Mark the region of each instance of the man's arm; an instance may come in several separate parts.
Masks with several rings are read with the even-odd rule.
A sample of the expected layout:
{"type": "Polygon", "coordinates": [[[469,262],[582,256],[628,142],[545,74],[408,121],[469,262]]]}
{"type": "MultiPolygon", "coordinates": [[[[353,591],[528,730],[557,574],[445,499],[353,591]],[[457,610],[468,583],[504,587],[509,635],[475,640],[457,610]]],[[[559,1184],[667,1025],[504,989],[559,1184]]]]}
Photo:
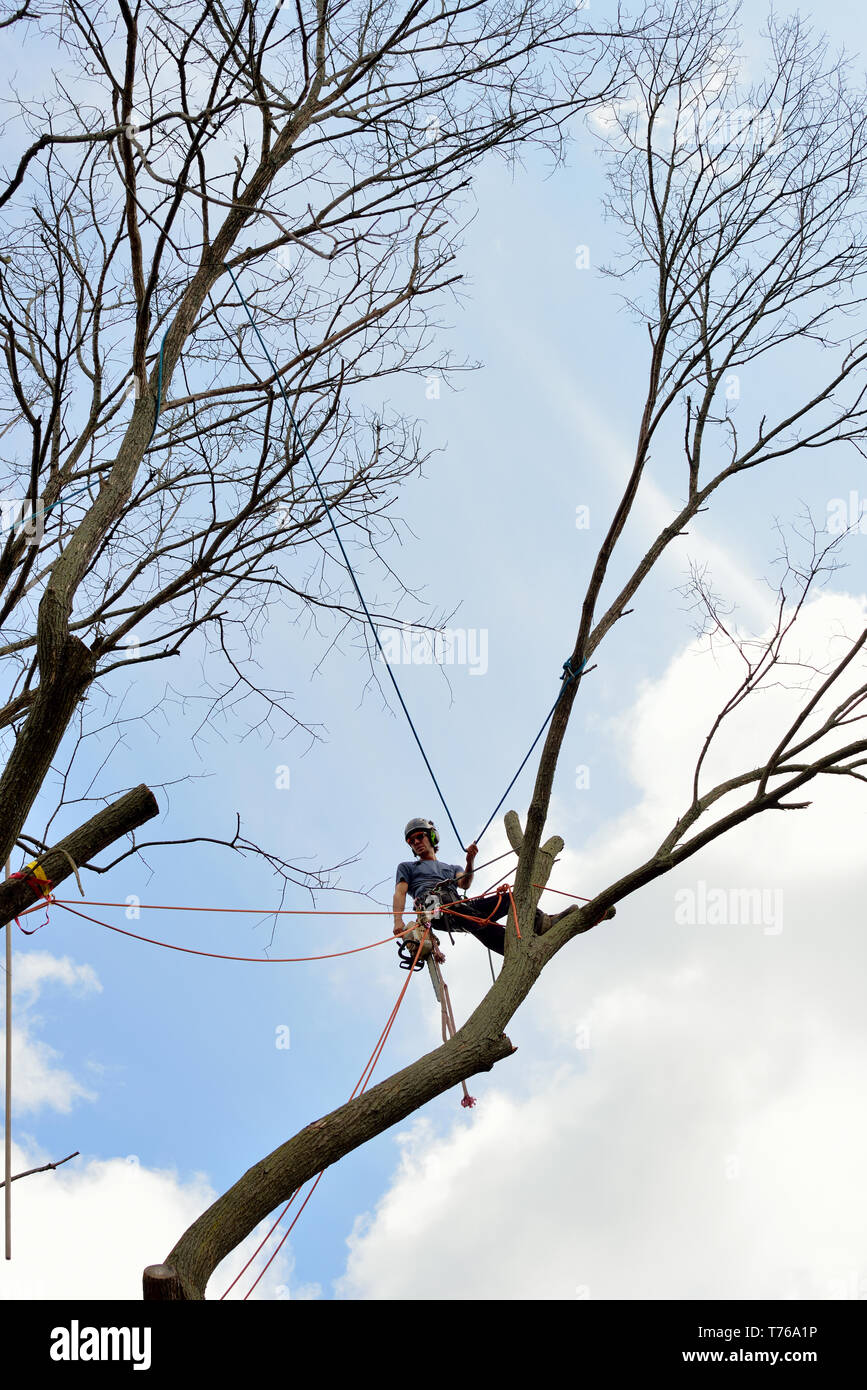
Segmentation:
{"type": "Polygon", "coordinates": [[[473,869],[474,861],[478,853],[478,845],[474,842],[468,848],[466,854],[466,866],[464,872],[457,876],[456,881],[459,887],[463,890],[467,890],[470,886],[472,882],[474,870],[473,869]]]}
{"type": "Polygon", "coordinates": [[[403,914],[405,907],[408,888],[406,881],[401,881],[396,884],[393,900],[394,921],[393,934],[398,935],[404,932],[403,914]]]}

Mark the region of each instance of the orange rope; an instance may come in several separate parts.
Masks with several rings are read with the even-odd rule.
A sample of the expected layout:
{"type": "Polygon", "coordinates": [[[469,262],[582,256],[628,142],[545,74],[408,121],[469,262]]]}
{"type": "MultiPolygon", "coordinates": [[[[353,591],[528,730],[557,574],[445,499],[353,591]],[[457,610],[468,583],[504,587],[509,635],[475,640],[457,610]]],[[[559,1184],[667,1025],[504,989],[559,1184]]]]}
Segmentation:
{"type": "MultiPolygon", "coordinates": [[[[403,933],[394,933],[390,936],[362,946],[338,952],[292,958],[249,957],[210,952],[194,948],[188,948],[141,935],[104,922],[80,911],[67,900],[49,898],[48,902],[62,907],[69,912],[104,928],[142,942],[193,955],[242,963],[304,963],[326,959],[338,958],[362,952],[397,939],[398,935],[405,935],[414,928],[405,928],[403,933]]],[[[186,907],[167,905],[140,904],[136,906],[159,910],[217,912],[252,912],[267,915],[392,915],[392,911],[380,912],[332,912],[328,910],[296,910],[276,909],[270,912],[266,909],[186,907]]],[[[515,920],[517,936],[522,939],[511,886],[506,885],[515,920]]],[[[128,908],[128,903],[103,903],[84,900],[90,905],[128,908]]],[[[587,902],[593,900],[550,888],[544,890],[587,902]]],[[[40,903],[22,911],[19,916],[40,910],[46,904],[40,903]]],[[[444,905],[440,911],[459,917],[467,916],[444,905]]],[[[479,900],[467,898],[467,902],[479,900]]],[[[544,887],[534,883],[534,887],[544,887]]],[[[481,921],[491,921],[490,917],[481,921]]]]}
{"type": "MultiPolygon", "coordinates": [[[[371,910],[303,909],[286,909],[234,907],[211,907],[203,905],[172,905],[136,903],[136,908],[145,910],[198,911],[209,913],[248,913],[266,916],[283,915],[393,915],[394,908],[371,910]]],[[[81,899],[85,905],[102,907],[129,908],[130,902],[109,902],[81,899]]],[[[69,901],[51,897],[51,901],[63,906],[69,906],[69,901]]],[[[20,915],[36,910],[42,906],[41,902],[23,911],[20,915]]],[[[463,900],[468,902],[475,901],[487,894],[481,894],[463,900]]]]}
{"type": "MultiPolygon", "coordinates": [[[[517,934],[518,938],[521,939],[521,934],[511,886],[503,884],[508,894],[514,914],[517,934]]],[[[454,909],[443,905],[440,910],[445,913],[450,913],[464,920],[468,920],[468,914],[464,914],[454,909]]],[[[470,921],[474,922],[478,925],[483,925],[489,923],[493,920],[493,912],[496,911],[496,904],[488,918],[482,919],[469,917],[470,921]]],[[[498,902],[501,895],[498,894],[498,902]]]]}
{"type": "Polygon", "coordinates": [[[515,904],[511,886],[510,885],[508,892],[512,910],[514,917],[518,940],[521,938],[521,934],[518,919],[517,909],[515,904]]]}
{"type": "MultiPolygon", "coordinates": [[[[384,1047],[406,992],[418,958],[431,928],[426,927],[400,995],[349,1099],[350,1101],[365,1090],[384,1047]]],[[[248,1298],[271,1264],[294,1227],[325,1171],[321,1170],[292,1222],[255,1281],[244,1296],[244,1302],[248,1298]]],[[[274,1223],[240,1272],[220,1297],[222,1302],[255,1258],[285,1215],[300,1190],[296,1189],[274,1223]]]]}
{"type": "MultiPolygon", "coordinates": [[[[396,934],[384,939],[362,946],[344,951],[306,957],[289,958],[245,957],[209,952],[168,943],[140,935],[101,921],[81,912],[67,903],[55,900],[58,905],[78,916],[112,931],[143,942],[182,952],[210,958],[252,963],[299,963],[340,957],[360,952],[397,939],[396,934]]],[[[409,926],[402,935],[415,929],[409,926]]]]}
{"type": "MultiPolygon", "coordinates": [[[[484,919],[477,918],[458,910],[453,906],[441,905],[440,910],[441,912],[456,916],[465,921],[468,919],[477,925],[485,925],[493,922],[493,916],[498,908],[501,894],[497,894],[497,899],[488,917],[484,919]]],[[[449,930],[448,925],[445,930],[449,930]]],[[[468,899],[464,901],[472,901],[468,899]]]]}
{"type": "MultiPolygon", "coordinates": [[[[269,916],[278,915],[392,915],[393,909],[365,910],[305,909],[242,908],[177,905],[149,904],[137,903],[136,908],[148,910],[199,911],[210,913],[249,913],[269,916]]],[[[103,907],[129,908],[130,902],[102,902],[94,900],[83,900],[87,905],[103,907]]],[[[52,899],[60,905],[67,905],[67,900],[52,899]]]]}
{"type": "Polygon", "coordinates": [[[299,1187],[290,1197],[286,1205],[253,1253],[235,1278],[222,1294],[219,1301],[223,1301],[259,1253],[283,1218],[300,1190],[299,1187]]]}
{"type": "MultiPolygon", "coordinates": [[[[277,1246],[259,1274],[244,1296],[243,1301],[247,1300],[276,1257],[301,1215],[326,1170],[323,1169],[317,1176],[307,1196],[277,1246]]],[[[294,1200],[297,1191],[290,1200],[294,1200]]],[[[277,1224],[282,1217],[282,1212],[277,1224]]]]}

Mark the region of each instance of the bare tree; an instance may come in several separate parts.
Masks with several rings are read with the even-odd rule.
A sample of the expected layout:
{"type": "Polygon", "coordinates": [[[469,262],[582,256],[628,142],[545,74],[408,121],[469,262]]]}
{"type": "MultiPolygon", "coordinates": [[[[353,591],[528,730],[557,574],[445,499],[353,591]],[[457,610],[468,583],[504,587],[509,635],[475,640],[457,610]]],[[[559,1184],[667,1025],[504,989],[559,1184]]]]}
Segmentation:
{"type": "Polygon", "coordinates": [[[834,563],[834,548],[807,531],[808,559],[787,555],[773,628],[752,646],[724,618],[703,571],[694,569],[690,587],[717,638],[737,644],[745,672],[697,751],[691,798],[645,862],[629,866],[586,905],[532,927],[541,890],[563,841],[555,834],[542,843],[557,760],[575,699],[607,634],[628,613],[661,556],[727,485],[749,470],[842,442],[863,448],[866,338],[863,310],[867,249],[864,188],[867,104],[842,67],[797,19],[770,21],[768,77],[747,89],[738,79],[735,15],[720,6],[699,1],[672,7],[669,26],[638,38],[628,50],[629,87],[594,123],[611,161],[609,213],[621,222],[626,249],[612,272],[631,284],[628,301],[649,332],[649,364],[634,457],[584,594],[567,683],[551,719],[524,828],[510,811],[505,828],[518,859],[514,891],[520,937],[510,917],[502,973],[455,1037],[358,1097],[312,1123],[251,1168],[187,1230],[163,1263],[144,1272],[147,1298],[202,1298],[212,1270],[262,1220],[309,1178],[451,1087],[514,1052],[504,1028],[543,970],[565,946],[621,903],[728,831],[765,811],[804,809],[804,789],[824,774],[864,780],[867,740],[856,727],[867,714],[864,652],[867,630],[849,637],[844,655],[824,667],[799,669],[799,712],[757,765],[713,785],[706,777],[707,752],[731,711],[783,676],[784,644],[812,587],[834,563]],[[652,447],[669,450],[682,447],[682,503],[618,590],[610,582],[611,562],[646,480],[652,447]],[[798,345],[816,348],[817,384],[809,398],[749,421],[736,415],[725,398],[725,375],[751,365],[778,372],[798,345]]]}
{"type": "MultiPolygon", "coordinates": [[[[49,0],[34,18],[26,6],[10,18],[43,26],[69,60],[41,101],[14,98],[4,132],[18,155],[0,189],[0,333],[7,370],[1,401],[3,536],[0,542],[0,653],[10,674],[0,710],[7,754],[0,781],[0,858],[49,837],[24,834],[35,799],[53,768],[63,804],[76,800],[56,760],[94,686],[118,699],[143,662],[162,662],[198,642],[213,694],[205,719],[251,700],[250,724],[279,720],[316,732],[295,713],[287,693],[257,685],[250,655],[276,605],[357,625],[361,614],[329,535],[328,508],[347,548],[371,555],[394,526],[392,507],[400,485],[425,459],[414,421],[363,405],[358,388],[402,372],[447,374],[464,366],[431,346],[439,308],[460,282],[455,260],[473,166],[491,150],[515,160],[522,143],[536,142],[558,156],[567,119],[617,87],[615,38],[594,31],[571,3],[433,4],[327,0],[176,3],[49,0]]],[[[383,565],[398,604],[411,596],[383,565]]],[[[295,881],[320,885],[326,876],[295,869],[295,881]]],[[[374,610],[378,622],[394,620],[391,598],[374,610]]],[[[244,850],[238,826],[229,846],[244,850]]]]}

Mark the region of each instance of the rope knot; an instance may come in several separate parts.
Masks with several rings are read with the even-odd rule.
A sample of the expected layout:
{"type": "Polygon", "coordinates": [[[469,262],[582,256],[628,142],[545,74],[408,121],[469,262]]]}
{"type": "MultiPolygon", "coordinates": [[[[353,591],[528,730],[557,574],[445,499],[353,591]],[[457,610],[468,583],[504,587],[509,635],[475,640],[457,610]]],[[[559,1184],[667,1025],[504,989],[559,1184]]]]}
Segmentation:
{"type": "Polygon", "coordinates": [[[23,880],[32,891],[40,893],[45,901],[46,907],[45,920],[36,927],[29,930],[22,927],[18,918],[14,919],[16,924],[23,933],[28,935],[33,934],[49,923],[48,905],[54,901],[51,891],[54,885],[36,861],[30,861],[24,869],[9,876],[10,880],[23,880]]]}
{"type": "Polygon", "coordinates": [[[571,657],[564,661],[560,679],[565,682],[567,687],[573,680],[577,680],[583,671],[586,664],[586,659],[582,662],[578,671],[573,671],[571,663],[572,659],[571,657]]]}

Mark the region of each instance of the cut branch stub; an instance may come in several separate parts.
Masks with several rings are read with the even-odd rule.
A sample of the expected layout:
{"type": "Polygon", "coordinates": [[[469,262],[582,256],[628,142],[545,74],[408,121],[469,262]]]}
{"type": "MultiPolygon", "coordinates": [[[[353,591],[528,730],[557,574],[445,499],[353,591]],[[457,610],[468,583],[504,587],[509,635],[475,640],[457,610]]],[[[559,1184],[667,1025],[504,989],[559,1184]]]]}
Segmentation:
{"type": "Polygon", "coordinates": [[[560,836],[554,835],[547,840],[538,850],[534,859],[531,881],[531,904],[533,911],[537,907],[541,894],[549,879],[555,860],[564,848],[564,841],[560,836]]]}
{"type": "Polygon", "coordinates": [[[515,811],[511,810],[505,814],[504,821],[505,830],[511,847],[516,853],[520,854],[523,844],[523,832],[520,825],[519,817],[515,811]]]}
{"type": "MultiPolygon", "coordinates": [[[[564,842],[560,836],[555,835],[549,838],[537,851],[534,857],[527,896],[521,901],[516,903],[519,913],[522,929],[529,926],[533,921],[542,891],[550,876],[555,860],[564,847],[564,842]]],[[[524,836],[517,813],[509,810],[504,817],[504,824],[511,847],[521,856],[523,852],[524,836]]],[[[521,863],[519,856],[519,868],[521,863]]]]}
{"type": "Polygon", "coordinates": [[[170,1265],[159,1264],[146,1267],[143,1273],[143,1296],[146,1301],[187,1301],[187,1296],[177,1272],[170,1265]]]}

